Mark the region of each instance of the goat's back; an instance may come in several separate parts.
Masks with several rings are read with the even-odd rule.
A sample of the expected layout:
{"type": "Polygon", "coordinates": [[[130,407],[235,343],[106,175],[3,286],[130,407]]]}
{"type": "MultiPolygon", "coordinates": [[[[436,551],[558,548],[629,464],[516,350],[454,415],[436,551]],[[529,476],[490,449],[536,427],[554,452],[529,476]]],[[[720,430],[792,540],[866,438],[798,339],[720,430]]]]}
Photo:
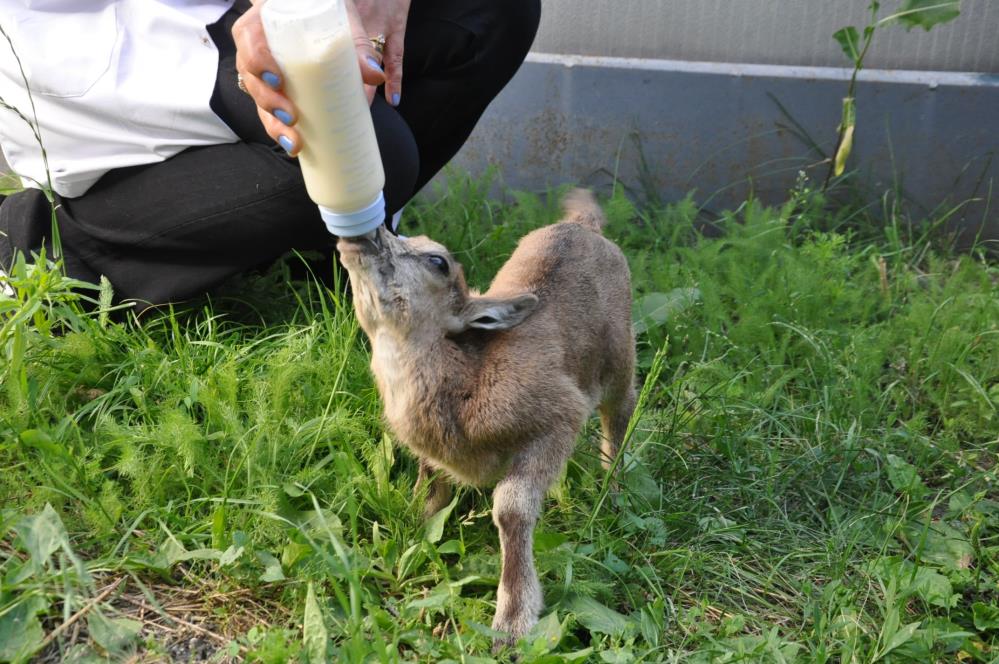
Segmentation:
{"type": "Polygon", "coordinates": [[[497,274],[487,295],[503,296],[527,290],[539,296],[538,308],[523,324],[509,331],[507,342],[526,358],[537,358],[547,366],[537,367],[548,375],[568,374],[587,397],[591,407],[600,402],[608,391],[624,389],[632,379],[634,367],[634,341],[631,323],[631,296],[630,273],[626,259],[618,247],[600,233],[602,215],[588,207],[574,207],[570,198],[566,220],[537,230],[524,237],[509,260],[497,274]]]}

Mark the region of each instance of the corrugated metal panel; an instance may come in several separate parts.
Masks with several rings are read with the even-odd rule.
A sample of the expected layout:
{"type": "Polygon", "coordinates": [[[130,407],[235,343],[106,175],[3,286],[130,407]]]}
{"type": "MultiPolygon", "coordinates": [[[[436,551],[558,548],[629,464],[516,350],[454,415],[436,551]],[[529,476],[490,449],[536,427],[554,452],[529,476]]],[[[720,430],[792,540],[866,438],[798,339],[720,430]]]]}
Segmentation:
{"type": "MultiPolygon", "coordinates": [[[[869,0],[584,0],[543,0],[542,24],[533,50],[540,52],[700,61],[822,66],[845,66],[846,60],[831,34],[845,25],[865,26],[869,0]]],[[[942,70],[999,73],[999,0],[962,0],[962,15],[950,24],[939,26],[928,33],[919,28],[909,32],[897,25],[887,27],[875,39],[867,66],[874,68],[942,70]]],[[[883,2],[882,17],[899,6],[899,0],[883,2]]]]}

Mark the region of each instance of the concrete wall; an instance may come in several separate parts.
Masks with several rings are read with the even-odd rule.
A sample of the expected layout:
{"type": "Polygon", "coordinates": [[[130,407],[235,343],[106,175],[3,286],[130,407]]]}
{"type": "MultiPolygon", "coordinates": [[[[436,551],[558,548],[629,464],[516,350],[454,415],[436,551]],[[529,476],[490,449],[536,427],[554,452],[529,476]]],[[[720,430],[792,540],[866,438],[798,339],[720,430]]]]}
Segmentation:
{"type": "MultiPolygon", "coordinates": [[[[580,183],[606,190],[615,177],[627,187],[655,186],[665,200],[676,200],[691,191],[707,211],[737,206],[750,194],[770,203],[784,201],[800,170],[820,184],[826,174],[850,74],[846,59],[831,35],[842,26],[866,26],[868,0],[543,0],[543,22],[529,60],[489,109],[455,162],[473,174],[497,165],[506,186],[537,191],[565,183],[580,183]]],[[[870,201],[888,190],[900,191],[915,219],[940,217],[943,210],[954,209],[948,220],[969,240],[999,236],[999,128],[999,0],[962,0],[959,19],[928,32],[891,25],[879,32],[859,82],[857,134],[849,167],[870,201]]],[[[882,17],[897,9],[902,0],[883,0],[882,17]]]]}
{"type": "MultiPolygon", "coordinates": [[[[637,191],[651,184],[665,201],[676,200],[691,192],[707,212],[736,207],[751,194],[767,203],[783,202],[801,170],[815,183],[821,183],[827,172],[850,70],[838,68],[748,65],[533,54],[490,108],[455,161],[458,166],[474,174],[496,165],[506,185],[539,192],[564,183],[581,183],[606,192],[614,179],[637,191]]],[[[900,191],[915,222],[925,218],[938,219],[951,208],[950,228],[962,231],[964,245],[977,239],[999,240],[999,83],[999,74],[867,70],[861,74],[858,90],[857,134],[849,167],[866,200],[877,201],[886,190],[900,191]]]]}
{"type": "MultiPolygon", "coordinates": [[[[831,35],[843,26],[854,25],[859,29],[866,25],[868,0],[543,0],[543,16],[534,51],[547,53],[722,62],[818,66],[843,66],[847,61],[831,35]]],[[[867,64],[872,68],[999,73],[999,0],[961,0],[961,17],[928,33],[919,28],[909,32],[895,24],[878,33],[867,64]]],[[[886,16],[899,6],[900,0],[883,0],[880,16],[886,16]]]]}

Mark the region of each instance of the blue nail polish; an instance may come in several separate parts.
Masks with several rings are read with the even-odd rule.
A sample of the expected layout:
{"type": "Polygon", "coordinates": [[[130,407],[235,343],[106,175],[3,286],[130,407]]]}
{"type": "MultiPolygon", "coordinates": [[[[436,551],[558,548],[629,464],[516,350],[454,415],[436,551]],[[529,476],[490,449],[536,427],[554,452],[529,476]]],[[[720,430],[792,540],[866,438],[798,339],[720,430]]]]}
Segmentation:
{"type": "Polygon", "coordinates": [[[401,98],[401,94],[399,93],[393,93],[392,98],[392,105],[394,106],[398,106],[400,102],[401,98]]]}
{"type": "Polygon", "coordinates": [[[290,126],[292,123],[292,118],[289,113],[281,109],[275,109],[272,114],[283,123],[290,126]]]}
{"type": "Polygon", "coordinates": [[[278,142],[285,151],[290,154],[293,148],[293,143],[288,137],[284,135],[279,135],[278,142]]]}
{"type": "Polygon", "coordinates": [[[261,76],[262,80],[271,88],[277,90],[280,85],[280,81],[279,77],[275,74],[268,71],[264,71],[261,76]]]}
{"type": "Polygon", "coordinates": [[[373,57],[369,56],[367,60],[370,66],[379,72],[384,74],[384,72],[379,62],[373,57]]]}

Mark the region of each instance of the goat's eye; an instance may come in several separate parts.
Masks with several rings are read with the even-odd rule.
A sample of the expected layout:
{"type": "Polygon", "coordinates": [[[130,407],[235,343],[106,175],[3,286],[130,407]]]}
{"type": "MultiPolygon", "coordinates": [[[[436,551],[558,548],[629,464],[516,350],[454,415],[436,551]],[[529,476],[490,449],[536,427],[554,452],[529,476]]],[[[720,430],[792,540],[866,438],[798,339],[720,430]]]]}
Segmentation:
{"type": "Polygon", "coordinates": [[[427,255],[427,260],[433,265],[446,277],[449,273],[449,265],[446,259],[441,255],[427,255]]]}

